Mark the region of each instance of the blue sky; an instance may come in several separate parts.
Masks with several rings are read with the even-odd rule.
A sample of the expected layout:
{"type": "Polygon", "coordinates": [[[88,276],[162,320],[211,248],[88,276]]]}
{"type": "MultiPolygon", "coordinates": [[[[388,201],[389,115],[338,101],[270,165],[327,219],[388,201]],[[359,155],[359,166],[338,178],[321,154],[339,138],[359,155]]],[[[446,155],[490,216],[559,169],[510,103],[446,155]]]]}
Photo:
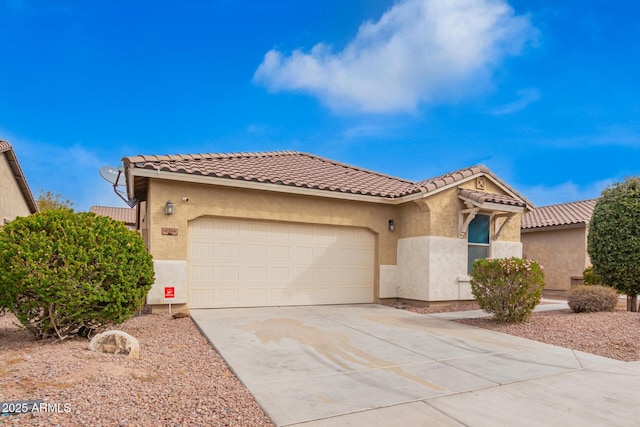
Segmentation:
{"type": "Polygon", "coordinates": [[[126,206],[98,174],[100,166],[121,164],[121,158],[128,155],[287,150],[304,151],[376,171],[417,181],[481,162],[538,206],[597,197],[605,186],[640,172],[640,25],[640,3],[633,0],[590,1],[494,0],[325,0],[313,3],[300,0],[125,1],[0,0],[0,138],[11,142],[33,192],[52,191],[72,200],[79,211],[94,205],[126,206]]]}

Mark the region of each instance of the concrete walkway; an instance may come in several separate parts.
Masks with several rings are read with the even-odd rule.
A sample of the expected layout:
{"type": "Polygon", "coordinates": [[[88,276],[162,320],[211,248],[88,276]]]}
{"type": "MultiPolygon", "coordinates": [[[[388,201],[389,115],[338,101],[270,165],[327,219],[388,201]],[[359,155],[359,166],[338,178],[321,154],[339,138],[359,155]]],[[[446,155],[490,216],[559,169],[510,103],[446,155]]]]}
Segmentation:
{"type": "Polygon", "coordinates": [[[191,310],[191,316],[239,378],[244,383],[277,426],[497,426],[637,425],[637,406],[640,401],[640,362],[626,363],[444,320],[437,315],[422,315],[378,305],[279,307],[239,309],[191,310]]]}

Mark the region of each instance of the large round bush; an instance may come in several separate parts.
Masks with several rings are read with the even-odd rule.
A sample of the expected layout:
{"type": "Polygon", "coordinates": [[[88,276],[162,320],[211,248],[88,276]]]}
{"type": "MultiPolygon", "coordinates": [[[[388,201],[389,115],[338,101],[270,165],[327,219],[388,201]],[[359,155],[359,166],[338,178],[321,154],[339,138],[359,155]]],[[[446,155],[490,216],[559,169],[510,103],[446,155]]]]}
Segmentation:
{"type": "Polygon", "coordinates": [[[81,331],[92,330],[108,323],[120,323],[128,319],[143,305],[145,296],[154,280],[152,259],[138,233],[127,229],[124,223],[86,212],[76,213],[68,209],[55,209],[16,219],[0,229],[0,304],[15,314],[21,323],[32,332],[36,339],[55,337],[61,338],[81,331]]]}
{"type": "Polygon", "coordinates": [[[509,323],[522,322],[529,318],[534,308],[540,301],[544,284],[544,275],[542,267],[536,261],[514,257],[510,258],[490,259],[479,259],[474,262],[471,274],[471,286],[472,292],[480,307],[485,311],[494,315],[496,320],[509,323]]]}

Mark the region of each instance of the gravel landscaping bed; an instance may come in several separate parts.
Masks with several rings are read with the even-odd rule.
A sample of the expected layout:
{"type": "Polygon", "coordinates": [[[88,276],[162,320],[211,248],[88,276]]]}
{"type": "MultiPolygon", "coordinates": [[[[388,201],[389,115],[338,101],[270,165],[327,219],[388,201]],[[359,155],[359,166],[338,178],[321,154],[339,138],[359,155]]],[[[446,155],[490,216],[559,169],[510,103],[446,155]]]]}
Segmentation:
{"type": "Polygon", "coordinates": [[[640,314],[618,310],[613,312],[587,313],[574,313],[570,310],[552,311],[553,312],[534,313],[527,322],[509,325],[499,323],[490,318],[458,320],[462,323],[501,332],[572,349],[624,361],[640,361],[640,314]]]}
{"type": "MultiPolygon", "coordinates": [[[[0,402],[38,399],[50,405],[53,411],[0,417],[0,425],[13,426],[267,426],[273,425],[247,390],[229,369],[223,360],[201,334],[190,318],[174,319],[165,314],[146,315],[133,318],[118,327],[137,338],[140,344],[140,358],[131,360],[126,356],[90,352],[87,348],[88,340],[76,338],[57,342],[35,342],[27,332],[15,326],[15,317],[8,314],[0,318],[0,402]]],[[[500,324],[489,318],[461,320],[465,324],[489,329],[625,361],[640,360],[640,313],[628,313],[622,309],[609,313],[573,313],[567,310],[534,314],[527,323],[511,325],[500,324]]],[[[479,309],[476,304],[421,307],[403,303],[402,308],[422,314],[479,309]]]]}
{"type": "MultiPolygon", "coordinates": [[[[534,313],[527,322],[516,324],[503,324],[491,318],[463,319],[456,321],[469,325],[505,333],[546,343],[624,361],[640,361],[640,313],[626,312],[626,301],[621,301],[615,311],[611,312],[589,313],[574,313],[570,310],[563,310],[534,313]]],[[[425,314],[443,312],[471,310],[477,310],[480,306],[474,304],[456,304],[448,306],[423,307],[407,304],[403,307],[410,311],[425,314]]]]}
{"type": "Polygon", "coordinates": [[[0,402],[20,400],[39,400],[52,405],[53,412],[46,412],[0,417],[0,425],[6,426],[273,426],[271,422],[247,390],[235,376],[189,318],[173,319],[166,315],[157,314],[134,317],[117,328],[135,336],[140,344],[140,358],[131,360],[127,356],[90,352],[87,348],[88,341],[84,339],[70,339],[60,342],[35,342],[28,333],[14,325],[15,317],[8,314],[0,318],[0,402]]]}

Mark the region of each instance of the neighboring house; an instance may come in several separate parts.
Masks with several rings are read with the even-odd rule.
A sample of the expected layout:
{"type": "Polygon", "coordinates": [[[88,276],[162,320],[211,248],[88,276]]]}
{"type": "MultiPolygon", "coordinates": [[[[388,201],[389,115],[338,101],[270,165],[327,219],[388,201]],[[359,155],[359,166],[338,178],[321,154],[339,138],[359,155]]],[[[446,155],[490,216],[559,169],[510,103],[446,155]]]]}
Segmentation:
{"type": "Polygon", "coordinates": [[[146,243],[155,261],[156,281],[146,300],[151,306],[172,303],[201,308],[354,303],[370,303],[389,298],[435,302],[473,299],[470,289],[469,266],[478,257],[521,256],[520,223],[522,214],[533,207],[525,198],[483,166],[474,166],[420,182],[413,182],[366,170],[306,153],[282,152],[123,157],[128,196],[138,202],[138,223],[146,243]]]}
{"type": "Polygon", "coordinates": [[[132,230],[136,230],[136,209],[128,208],[115,207],[99,206],[92,206],[89,211],[101,216],[106,216],[111,218],[115,220],[124,222],[127,227],[132,230]]]}
{"type": "Polygon", "coordinates": [[[573,283],[581,283],[583,271],[587,267],[591,265],[587,250],[587,238],[589,225],[597,199],[586,200],[537,208],[525,215],[522,221],[522,230],[523,256],[538,261],[544,267],[545,283],[544,293],[548,296],[554,296],[565,297],[570,289],[573,283]]]}
{"type": "Polygon", "coordinates": [[[0,140],[0,181],[2,188],[0,192],[0,227],[19,216],[23,217],[38,212],[38,207],[36,202],[28,185],[12,146],[6,141],[0,140]]]}

